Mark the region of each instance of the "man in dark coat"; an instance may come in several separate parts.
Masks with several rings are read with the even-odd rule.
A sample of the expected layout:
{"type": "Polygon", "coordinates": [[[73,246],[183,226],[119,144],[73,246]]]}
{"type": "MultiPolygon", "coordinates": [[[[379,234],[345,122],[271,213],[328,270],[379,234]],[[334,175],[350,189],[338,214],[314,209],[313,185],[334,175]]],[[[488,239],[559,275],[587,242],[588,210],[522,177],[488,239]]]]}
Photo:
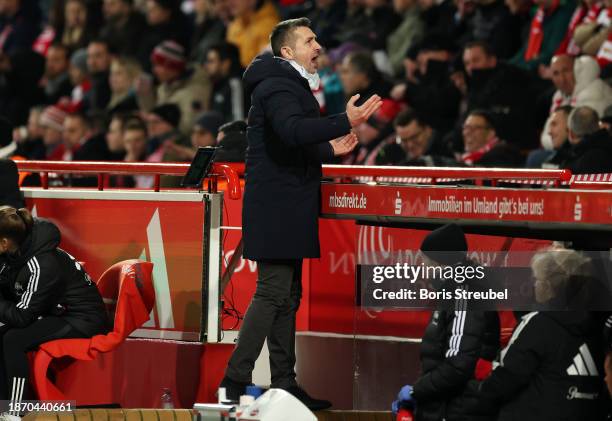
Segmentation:
{"type": "Polygon", "coordinates": [[[569,135],[569,141],[572,146],[567,160],[561,164],[561,168],[567,168],[571,170],[573,174],[587,174],[608,173],[612,172],[612,139],[607,131],[599,128],[599,118],[597,112],[593,109],[586,106],[574,108],[568,117],[569,135]]]}
{"type": "Polygon", "coordinates": [[[225,387],[228,399],[237,400],[251,381],[254,365],[266,339],[270,354],[272,388],[284,388],[313,410],[328,408],[331,402],[313,399],[297,386],[295,378],[295,320],[301,297],[301,278],[302,258],[319,258],[318,219],[320,199],[321,162],[349,152],[356,146],[357,140],[351,129],[367,120],[381,106],[380,97],[374,95],[360,107],[355,106],[358,96],[351,97],[344,113],[323,118],[319,117],[319,106],[311,90],[319,86],[316,61],[321,50],[307,18],[279,22],[271,34],[271,43],[274,56],[264,55],[257,57],[246,70],[244,77],[246,92],[253,100],[249,113],[247,135],[248,145],[243,212],[244,257],[258,262],[257,289],[244,319],[236,349],[230,359],[221,387],[225,387]]]}

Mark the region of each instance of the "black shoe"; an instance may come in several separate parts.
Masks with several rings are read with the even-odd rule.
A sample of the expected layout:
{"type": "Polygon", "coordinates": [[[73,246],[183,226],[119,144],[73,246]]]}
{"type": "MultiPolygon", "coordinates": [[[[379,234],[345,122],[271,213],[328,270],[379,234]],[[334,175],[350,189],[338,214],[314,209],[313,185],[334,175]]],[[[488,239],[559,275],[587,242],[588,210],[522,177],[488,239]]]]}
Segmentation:
{"type": "Polygon", "coordinates": [[[222,387],[226,389],[226,395],[227,401],[235,402],[239,402],[240,396],[245,395],[246,393],[246,387],[252,385],[249,383],[237,382],[227,377],[224,377],[219,386],[220,388],[222,387]]]}
{"type": "Polygon", "coordinates": [[[312,411],[318,411],[328,409],[333,405],[330,401],[318,399],[313,398],[307,394],[307,392],[298,386],[291,386],[291,387],[284,389],[291,394],[303,403],[306,407],[312,411]]]}

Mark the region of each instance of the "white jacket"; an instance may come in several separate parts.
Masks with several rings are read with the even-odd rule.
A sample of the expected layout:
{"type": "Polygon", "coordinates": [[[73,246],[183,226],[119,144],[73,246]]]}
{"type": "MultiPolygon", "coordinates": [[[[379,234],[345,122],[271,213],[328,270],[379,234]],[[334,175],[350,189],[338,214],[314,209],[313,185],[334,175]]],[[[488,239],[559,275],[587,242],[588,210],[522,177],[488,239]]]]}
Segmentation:
{"type": "MultiPolygon", "coordinates": [[[[554,94],[552,103],[551,112],[555,109],[562,105],[570,105],[574,107],[584,106],[588,106],[596,110],[600,117],[603,116],[604,110],[610,105],[612,105],[612,88],[605,82],[599,78],[600,70],[599,64],[593,57],[584,55],[577,58],[574,63],[574,75],[576,83],[571,98],[566,97],[558,89],[554,94]]],[[[541,140],[542,146],[546,149],[552,149],[552,142],[548,133],[549,121],[550,117],[548,118],[541,136],[541,140]]]]}
{"type": "Polygon", "coordinates": [[[600,68],[596,59],[590,56],[581,56],[576,59],[574,65],[574,74],[576,82],[573,94],[575,101],[574,106],[588,106],[596,110],[601,118],[607,106],[612,105],[612,88],[605,82],[599,78],[600,68]]]}

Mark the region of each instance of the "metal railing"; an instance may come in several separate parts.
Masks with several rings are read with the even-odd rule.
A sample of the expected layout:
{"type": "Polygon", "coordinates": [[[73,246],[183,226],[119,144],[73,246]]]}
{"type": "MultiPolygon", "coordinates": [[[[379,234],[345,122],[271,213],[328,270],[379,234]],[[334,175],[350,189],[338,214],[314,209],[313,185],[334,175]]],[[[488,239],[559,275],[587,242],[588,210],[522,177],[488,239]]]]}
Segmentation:
{"type": "MultiPolygon", "coordinates": [[[[154,177],[153,190],[160,191],[160,179],[161,175],[178,176],[184,176],[190,165],[186,163],[153,163],[119,162],[85,161],[15,161],[19,171],[36,172],[41,174],[42,189],[49,189],[49,173],[61,173],[96,174],[98,179],[97,187],[100,191],[104,190],[108,176],[112,174],[141,175],[150,175],[154,177]]],[[[208,192],[217,192],[218,182],[220,177],[227,180],[227,189],[231,199],[241,199],[240,175],[231,165],[220,163],[213,163],[208,179],[208,192]]]]}

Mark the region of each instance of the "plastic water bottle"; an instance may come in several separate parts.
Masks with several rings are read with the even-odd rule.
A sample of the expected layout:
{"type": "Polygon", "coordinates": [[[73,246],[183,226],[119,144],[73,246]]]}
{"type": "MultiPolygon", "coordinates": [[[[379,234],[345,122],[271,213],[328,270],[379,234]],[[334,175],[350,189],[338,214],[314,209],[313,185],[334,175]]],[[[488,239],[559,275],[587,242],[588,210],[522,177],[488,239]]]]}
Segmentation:
{"type": "Polygon", "coordinates": [[[174,409],[174,404],[172,394],[169,388],[164,388],[163,391],[161,398],[161,405],[162,409],[174,409]]]}

